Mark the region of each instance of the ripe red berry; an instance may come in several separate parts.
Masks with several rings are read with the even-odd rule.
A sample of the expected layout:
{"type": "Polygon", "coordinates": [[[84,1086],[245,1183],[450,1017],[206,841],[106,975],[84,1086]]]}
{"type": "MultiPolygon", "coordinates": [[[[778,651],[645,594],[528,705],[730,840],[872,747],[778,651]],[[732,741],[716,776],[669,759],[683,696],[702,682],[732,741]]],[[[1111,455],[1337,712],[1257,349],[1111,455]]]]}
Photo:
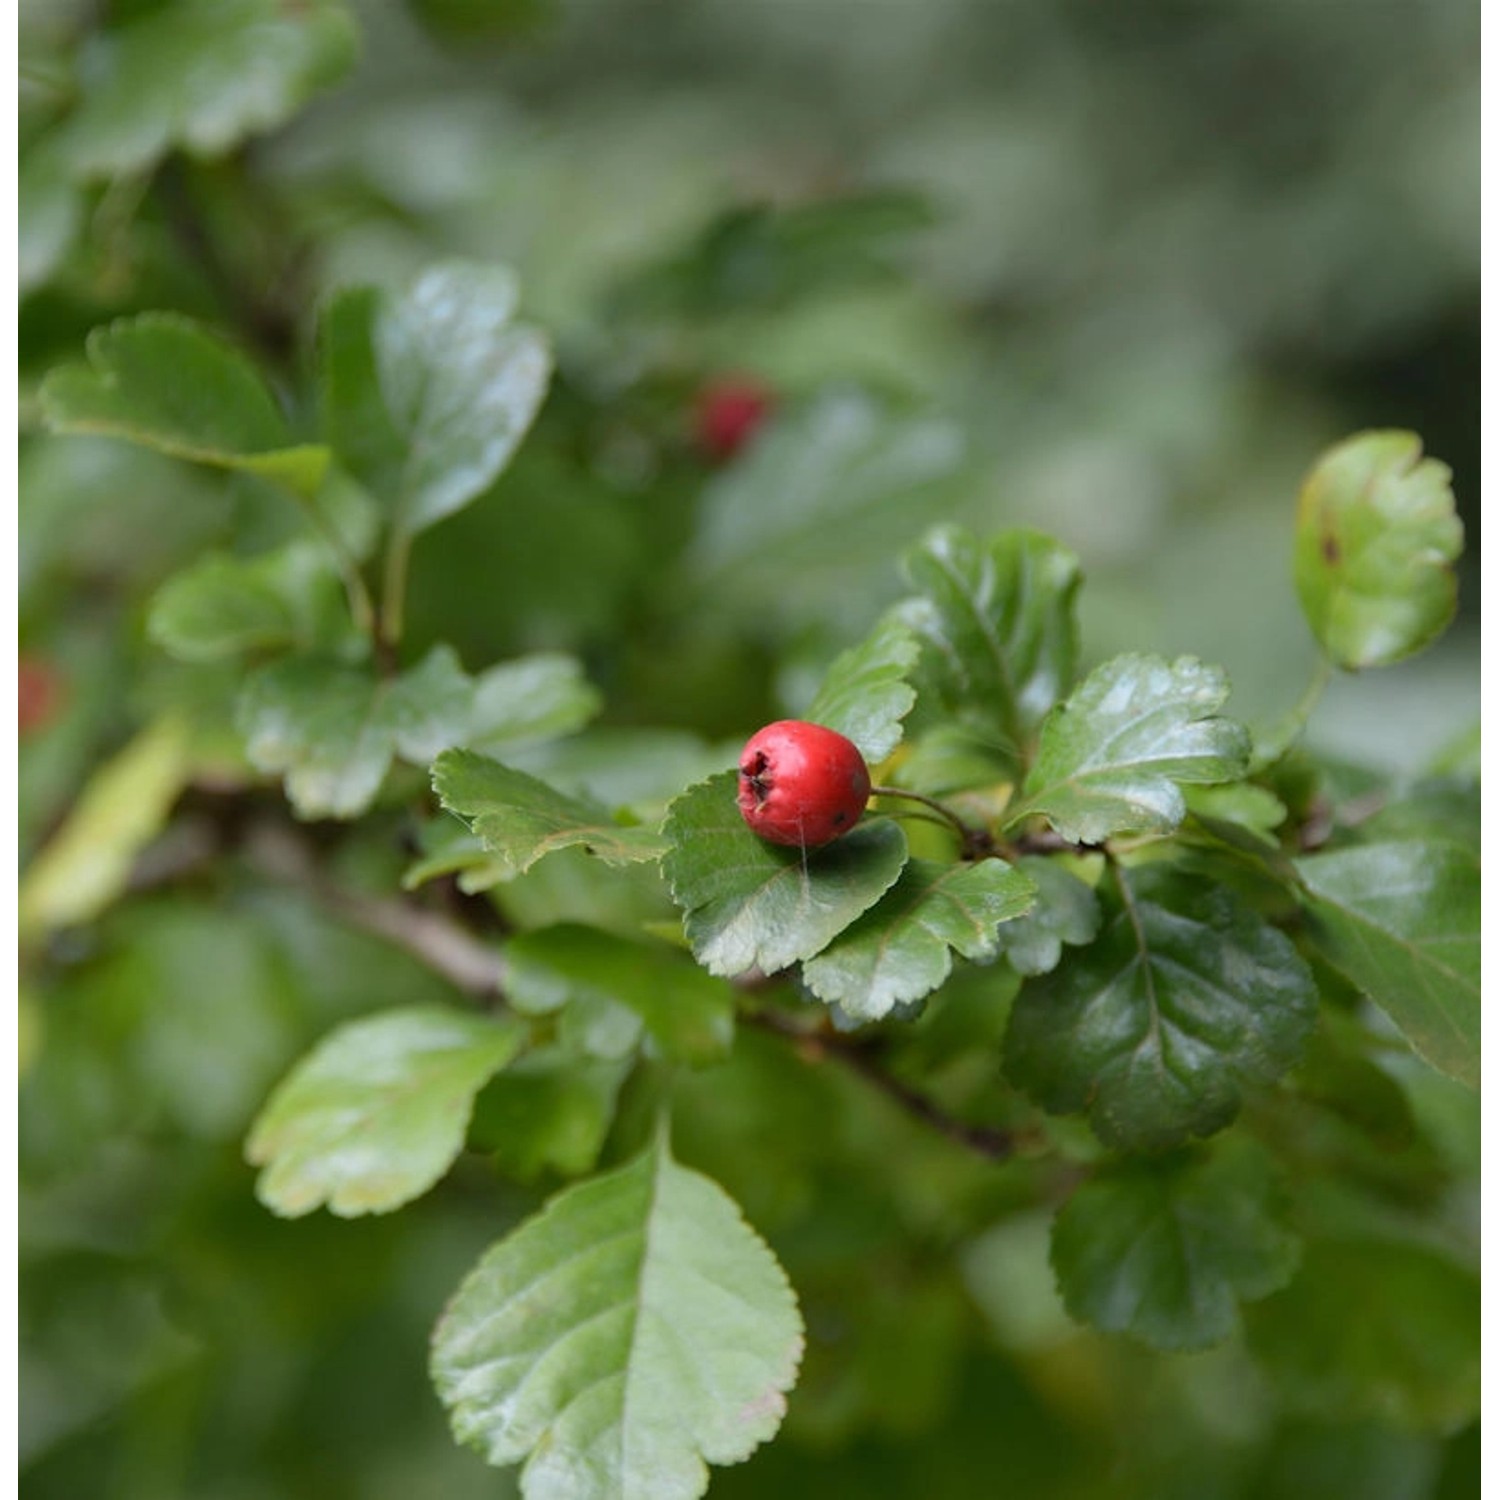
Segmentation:
{"type": "Polygon", "coordinates": [[[776,844],[805,848],[820,846],[848,831],[857,823],[871,792],[869,771],[860,750],[847,737],[818,724],[786,719],[766,726],[749,739],[740,756],[738,806],[748,826],[761,837],[776,844]]]}
{"type": "Polygon", "coordinates": [[[711,460],[723,462],[733,457],[751,440],[762,425],[773,405],[772,394],[764,385],[749,376],[724,377],[705,385],[699,394],[695,414],[695,432],[698,445],[711,460]]]}
{"type": "Polygon", "coordinates": [[[19,710],[19,734],[23,736],[43,729],[54,719],[61,705],[63,694],[62,678],[54,667],[41,659],[21,655],[18,660],[19,710]]]}

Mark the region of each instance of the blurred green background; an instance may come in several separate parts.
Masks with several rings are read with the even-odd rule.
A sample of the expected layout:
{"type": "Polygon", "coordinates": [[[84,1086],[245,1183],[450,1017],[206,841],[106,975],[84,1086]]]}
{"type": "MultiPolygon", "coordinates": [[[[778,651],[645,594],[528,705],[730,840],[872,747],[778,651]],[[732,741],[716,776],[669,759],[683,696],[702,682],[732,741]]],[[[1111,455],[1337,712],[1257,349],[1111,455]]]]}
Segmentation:
{"type": "MultiPolygon", "coordinates": [[[[291,403],[303,402],[309,311],[330,284],[397,281],[444,255],[509,262],[557,348],[559,371],[539,425],[494,493],[421,541],[412,582],[411,649],[449,638],[471,668],[542,646],[579,652],[607,699],[606,723],[730,739],[804,702],[820,668],[901,592],[897,555],[935,519],[1044,527],[1082,556],[1084,652],[1191,652],[1229,668],[1240,716],[1266,722],[1291,705],[1315,660],[1288,573],[1297,481],[1324,445],[1363,426],[1409,426],[1451,467],[1469,538],[1456,628],[1415,664],[1334,683],[1312,726],[1313,745],[1378,770],[1413,773],[1477,718],[1479,9],[1465,0],[566,0],[362,0],[356,66],[284,127],[216,160],[181,159],[87,192],[23,190],[86,83],[94,33],[171,7],[22,0],[21,649],[60,674],[61,708],[21,746],[21,846],[34,850],[100,761],[165,704],[192,712],[204,762],[236,777],[220,687],[158,655],[142,629],[152,590],[209,543],[255,550],[292,531],[291,507],[256,487],[98,440],[41,436],[31,404],[37,380],[102,320],[147,307],[176,307],[230,329],[261,356],[291,403]],[[774,419],[743,456],[715,464],[694,440],[694,403],[707,380],[750,376],[775,397],[774,419]]],[[[238,1142],[270,1083],[330,1024],[381,1006],[443,995],[438,982],[227,864],[188,888],[137,897],[53,942],[28,983],[21,1100],[23,1488],[34,1497],[374,1500],[509,1495],[512,1479],[453,1447],[424,1374],[426,1332],[478,1251],[555,1184],[507,1185],[477,1160],[394,1219],[276,1221],[255,1203],[238,1142]]],[[[1159,1358],[1068,1324],[1045,1266],[1045,1183],[968,1162],[859,1090],[746,1036],[731,1068],[693,1083],[679,1112],[684,1159],[714,1173],[775,1244],[805,1302],[812,1348],[781,1439],[714,1482],[712,1494],[1399,1499],[1476,1493],[1478,1430],[1422,1431],[1401,1399],[1304,1410],[1231,1344],[1199,1357],[1159,1358]]],[[[512,922],[660,914],[660,891],[559,858],[506,894],[512,922]]],[[[1404,1082],[1464,1236],[1472,1233],[1474,1150],[1468,1099],[1417,1069],[1404,1082]]],[[[336,851],[351,880],[394,883],[396,812],[336,851]]]]}

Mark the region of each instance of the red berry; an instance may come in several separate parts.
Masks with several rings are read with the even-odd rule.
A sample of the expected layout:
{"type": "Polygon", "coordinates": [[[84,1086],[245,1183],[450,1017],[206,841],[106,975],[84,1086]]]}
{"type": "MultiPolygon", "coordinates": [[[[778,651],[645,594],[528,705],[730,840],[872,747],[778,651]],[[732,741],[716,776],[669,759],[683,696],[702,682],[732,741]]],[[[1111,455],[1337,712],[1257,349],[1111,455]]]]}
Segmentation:
{"type": "Polygon", "coordinates": [[[861,752],[849,739],[831,729],[805,721],[783,720],[764,727],[748,741],[740,757],[738,804],[747,825],[759,836],[776,844],[798,847],[818,847],[848,831],[856,824],[870,795],[870,775],[861,752]]]}
{"type": "Polygon", "coordinates": [[[23,655],[18,658],[19,712],[19,735],[24,735],[42,730],[53,720],[62,702],[63,686],[61,677],[55,668],[43,660],[23,655]]]}
{"type": "Polygon", "coordinates": [[[725,377],[708,384],[699,392],[695,417],[695,430],[699,446],[712,460],[723,462],[735,456],[754,436],[772,408],[772,394],[764,385],[750,377],[725,377]]]}

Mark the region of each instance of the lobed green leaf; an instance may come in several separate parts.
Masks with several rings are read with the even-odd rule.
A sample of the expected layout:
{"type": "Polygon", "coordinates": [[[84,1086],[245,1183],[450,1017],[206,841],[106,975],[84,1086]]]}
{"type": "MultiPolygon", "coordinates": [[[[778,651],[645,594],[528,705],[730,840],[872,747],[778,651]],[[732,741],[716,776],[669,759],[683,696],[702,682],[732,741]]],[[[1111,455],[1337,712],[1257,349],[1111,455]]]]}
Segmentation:
{"type": "Polygon", "coordinates": [[[1221,783],[1244,775],[1248,765],[1250,738],[1242,726],[1217,714],[1230,692],[1223,672],[1186,656],[1172,663],[1154,656],[1123,655],[1101,664],[1043,724],[1037,756],[1023,786],[1023,799],[1008,815],[1012,825],[1030,814],[1043,813],[1058,832],[1073,842],[1096,843],[1120,832],[1166,832],[1176,828],[1187,811],[1179,783],[1221,783]]]}
{"type": "Polygon", "coordinates": [[[875,905],[803,966],[803,978],[814,994],[857,1021],[873,1021],[924,997],[948,979],[954,952],[971,961],[986,961],[998,953],[1001,926],[1024,914],[1036,899],[1036,888],[1024,873],[995,858],[976,863],[945,866],[920,859],[910,861],[893,887],[875,905]]]}
{"type": "Polygon", "coordinates": [[[1434,1067],[1474,1089],[1478,1087],[1480,1068],[1480,867],[1478,854],[1453,843],[1427,840],[1397,840],[1312,855],[1295,862],[1305,887],[1300,893],[1309,918],[1309,934],[1320,952],[1383,1009],[1419,1055],[1434,1067]]]}
{"type": "Polygon", "coordinates": [[[433,1336],[432,1375],[458,1438],[498,1466],[525,1462],[520,1488],[527,1500],[696,1500],[708,1486],[708,1465],[741,1462],[778,1428],[802,1352],[803,1330],[795,1299],[777,1260],[716,1183],[677,1164],[663,1137],[620,1170],[568,1189],[486,1254],[460,1287],[433,1336]]]}
{"type": "Polygon", "coordinates": [[[922,691],[946,717],[960,722],[1020,758],[1044,717],[1073,681],[1077,653],[1075,599],[1081,579],[1077,557],[1048,536],[1019,528],[982,542],[955,525],[937,528],[903,559],[907,578],[921,593],[902,607],[901,616],[923,640],[922,691]]]}
{"type": "Polygon", "coordinates": [[[998,929],[998,949],[1017,972],[1024,976],[1037,976],[1052,971],[1061,960],[1063,945],[1080,946],[1093,942],[1101,921],[1099,903],[1092,887],[1070,872],[1056,859],[1028,854],[1017,861],[1017,867],[1032,884],[1036,893],[1031,907],[998,929]]]}
{"type": "Polygon", "coordinates": [[[1211,1153],[1114,1163],[1083,1184],[1062,1208],[1053,1227],[1051,1258],[1065,1304],[1072,1316],[1107,1332],[1126,1333],[1160,1350],[1198,1350],[1226,1339],[1239,1325],[1238,1303],[1260,1299],[1286,1285],[1297,1267],[1301,1244],[1283,1222],[1267,1154],[1250,1140],[1226,1140],[1211,1153]]]}
{"type": "Polygon", "coordinates": [[[906,681],[921,651],[913,632],[894,617],[886,617],[864,642],[844,652],[833,662],[804,717],[808,720],[835,730],[855,743],[871,767],[887,757],[901,740],[901,722],[914,704],[916,692],[906,681]]]}
{"type": "Polygon", "coordinates": [[[1293,572],[1302,608],[1324,652],[1337,665],[1349,671],[1392,663],[1423,649],[1447,628],[1456,608],[1457,584],[1452,566],[1462,550],[1463,530],[1456,513],[1449,467],[1422,454],[1420,438],[1406,431],[1371,431],[1349,438],[1324,454],[1304,481],[1299,501],[1293,572]]]}
{"type": "Polygon", "coordinates": [[[1005,1042],[1005,1066],[1012,1079],[1051,1112],[1086,1114],[1103,1143],[1126,1151],[1162,1150],[1221,1129],[1237,1114],[1246,1087],[1272,1082],[1296,1062],[1316,1017],[1316,991],[1311,973],[1288,939],[1222,887],[1204,887],[1177,875],[1119,872],[1121,880],[1140,887],[1091,947],[1070,951],[1052,972],[1025,985],[1015,1004],[1005,1042]]]}
{"type": "Polygon", "coordinates": [[[298,1217],[324,1204],[339,1217],[389,1211],[424,1193],[443,1175],[462,1148],[475,1093],[520,1051],[527,1033],[519,1023],[433,1007],[417,1007],[387,1012],[340,1027],[300,1062],[276,1089],[253,1126],[245,1148],[248,1162],[263,1169],[256,1188],[261,1201],[278,1214],[298,1217]]]}

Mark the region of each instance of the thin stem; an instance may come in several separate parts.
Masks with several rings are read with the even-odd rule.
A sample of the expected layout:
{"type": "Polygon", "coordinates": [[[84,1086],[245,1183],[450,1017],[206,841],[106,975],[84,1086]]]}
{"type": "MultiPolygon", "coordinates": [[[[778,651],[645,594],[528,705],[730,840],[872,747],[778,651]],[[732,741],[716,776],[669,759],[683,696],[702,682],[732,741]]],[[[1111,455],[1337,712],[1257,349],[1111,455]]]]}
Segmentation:
{"type": "Polygon", "coordinates": [[[994,1162],[1011,1158],[1023,1142],[1017,1133],[1006,1129],[963,1121],[947,1113],[937,1103],[886,1071],[860,1042],[832,1032],[809,1032],[773,1010],[741,1012],[741,1021],[797,1043],[798,1053],[811,1062],[828,1055],[835,1058],[915,1117],[942,1134],[994,1162]]]}
{"type": "Polygon", "coordinates": [[[379,639],[387,649],[393,652],[400,642],[404,628],[404,610],[412,540],[411,534],[403,528],[393,531],[386,551],[382,594],[379,639]]]}
{"type": "Polygon", "coordinates": [[[966,857],[978,857],[991,852],[993,847],[989,834],[983,829],[974,827],[965,821],[947,805],[936,799],[907,789],[884,786],[871,786],[871,796],[911,800],[928,808],[960,837],[966,857]]]}

